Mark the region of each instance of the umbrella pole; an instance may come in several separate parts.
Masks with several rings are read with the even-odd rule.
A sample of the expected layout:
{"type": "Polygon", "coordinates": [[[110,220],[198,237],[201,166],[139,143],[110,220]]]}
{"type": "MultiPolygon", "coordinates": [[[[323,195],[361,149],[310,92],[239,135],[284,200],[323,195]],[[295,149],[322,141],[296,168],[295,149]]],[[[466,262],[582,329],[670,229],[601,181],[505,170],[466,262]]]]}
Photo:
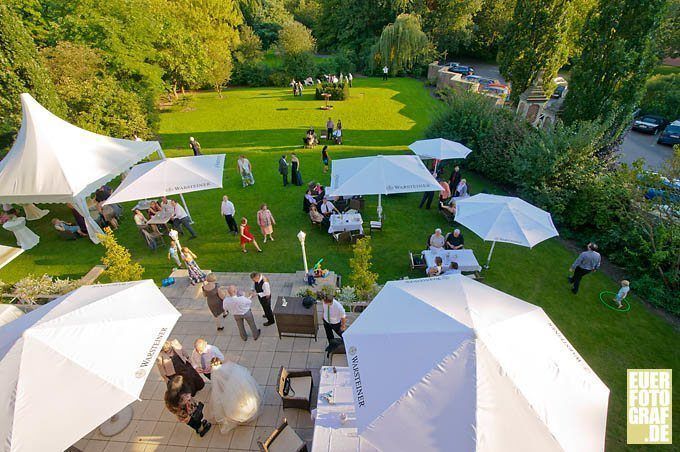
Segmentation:
{"type": "Polygon", "coordinates": [[[488,257],[487,262],[485,266],[485,270],[489,268],[489,264],[494,250],[495,244],[497,242],[493,241],[492,244],[488,257]]]}
{"type": "Polygon", "coordinates": [[[193,220],[191,216],[190,212],[188,208],[185,200],[182,193],[179,194],[185,210],[187,214],[190,219],[190,221],[193,225],[193,220]]]}
{"type": "Polygon", "coordinates": [[[381,194],[379,194],[377,212],[379,220],[383,219],[382,218],[382,211],[381,198],[381,194]]]}
{"type": "Polygon", "coordinates": [[[130,404],[122,410],[111,417],[99,427],[99,431],[102,436],[109,437],[116,435],[124,430],[131,422],[133,415],[133,410],[130,404]]]}

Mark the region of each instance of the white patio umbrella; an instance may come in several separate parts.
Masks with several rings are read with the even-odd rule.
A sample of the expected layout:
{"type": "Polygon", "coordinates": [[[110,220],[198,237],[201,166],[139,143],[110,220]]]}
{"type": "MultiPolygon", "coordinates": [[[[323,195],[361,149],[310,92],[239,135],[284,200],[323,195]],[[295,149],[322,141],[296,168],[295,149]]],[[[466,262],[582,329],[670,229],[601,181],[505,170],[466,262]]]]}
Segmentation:
{"type": "Polygon", "coordinates": [[[150,279],[137,282],[84,286],[37,309],[0,328],[0,452],[63,451],[112,416],[138,399],[139,395],[158,354],[180,315],[150,279]]]}
{"type": "Polygon", "coordinates": [[[223,175],[225,158],[225,154],[214,154],[209,155],[169,158],[140,164],[133,167],[117,189],[103,204],[109,204],[142,199],[179,194],[189,217],[189,211],[184,200],[183,193],[220,188],[223,186],[223,175]]]}
{"type": "Polygon", "coordinates": [[[17,257],[25,251],[22,248],[5,246],[0,244],[0,269],[6,265],[17,257]]]}
{"type": "Polygon", "coordinates": [[[439,160],[454,159],[463,159],[473,151],[461,143],[441,138],[434,138],[436,139],[419,140],[409,145],[409,149],[422,158],[430,158],[439,160]]]}
{"type": "Polygon", "coordinates": [[[559,235],[552,221],[551,214],[519,198],[488,194],[478,194],[471,197],[457,201],[455,221],[461,224],[474,232],[484,240],[493,242],[491,247],[486,266],[488,268],[496,242],[502,242],[511,243],[531,248],[537,244],[552,237],[559,235]]]}
{"type": "Polygon", "coordinates": [[[335,196],[378,195],[378,215],[382,216],[381,196],[391,194],[428,191],[441,191],[441,186],[418,157],[411,155],[394,155],[388,156],[378,155],[376,156],[334,160],[332,164],[331,185],[328,195],[335,196]]]}
{"type": "Polygon", "coordinates": [[[515,452],[591,452],[604,450],[609,390],[562,334],[541,308],[460,275],[451,276],[389,282],[344,334],[352,380],[358,435],[371,446],[380,451],[515,452]]]}

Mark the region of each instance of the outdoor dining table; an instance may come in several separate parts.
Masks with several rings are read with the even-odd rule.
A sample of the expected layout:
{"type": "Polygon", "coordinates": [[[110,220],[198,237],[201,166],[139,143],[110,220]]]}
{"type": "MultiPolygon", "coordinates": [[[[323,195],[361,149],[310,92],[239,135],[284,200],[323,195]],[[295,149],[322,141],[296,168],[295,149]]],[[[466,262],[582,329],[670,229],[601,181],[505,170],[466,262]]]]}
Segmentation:
{"type": "Polygon", "coordinates": [[[372,445],[358,436],[356,425],[355,408],[352,391],[353,376],[349,367],[322,366],[320,374],[319,393],[316,411],[316,415],[312,447],[312,452],[356,452],[360,450],[364,452],[378,451],[372,445]]]}
{"type": "Polygon", "coordinates": [[[149,200],[145,199],[137,202],[137,204],[131,209],[132,211],[137,210],[149,210],[151,203],[155,201],[153,200],[149,200]]]}
{"type": "Polygon", "coordinates": [[[162,210],[151,217],[147,222],[147,224],[164,225],[166,225],[172,218],[172,214],[168,212],[162,210]]]}
{"type": "Polygon", "coordinates": [[[330,216],[330,225],[328,231],[331,234],[338,232],[349,231],[358,231],[363,235],[363,220],[360,213],[353,213],[351,214],[346,213],[342,214],[334,214],[330,216]]]}
{"type": "Polygon", "coordinates": [[[17,241],[17,245],[24,250],[28,250],[39,244],[40,237],[32,231],[26,226],[26,217],[17,217],[7,221],[3,224],[3,228],[11,232],[15,235],[17,241]]]}
{"type": "Polygon", "coordinates": [[[472,250],[468,249],[462,249],[458,250],[426,250],[422,252],[428,268],[435,266],[435,258],[439,255],[442,259],[444,268],[448,268],[451,262],[454,261],[458,263],[458,269],[463,272],[481,271],[482,269],[475,256],[472,250]]]}

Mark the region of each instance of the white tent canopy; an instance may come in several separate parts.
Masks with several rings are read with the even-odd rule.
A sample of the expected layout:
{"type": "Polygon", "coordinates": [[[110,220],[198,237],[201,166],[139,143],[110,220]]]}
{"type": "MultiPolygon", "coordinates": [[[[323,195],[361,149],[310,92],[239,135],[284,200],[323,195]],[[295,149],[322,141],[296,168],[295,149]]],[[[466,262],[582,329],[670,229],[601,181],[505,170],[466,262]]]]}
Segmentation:
{"type": "MultiPolygon", "coordinates": [[[[389,156],[377,155],[377,156],[332,160],[331,186],[327,196],[385,195],[392,194],[441,190],[441,186],[418,157],[411,155],[393,155],[389,156]]],[[[379,215],[381,210],[380,197],[379,199],[379,215]]]]}
{"type": "Polygon", "coordinates": [[[96,234],[102,231],[90,216],[84,199],[101,186],[160,148],[159,143],[118,139],[96,134],[79,128],[59,118],[44,108],[28,94],[24,93],[21,97],[22,107],[22,124],[16,139],[8,154],[0,163],[0,202],[24,204],[31,203],[72,203],[86,220],[91,239],[97,244],[96,234]]]}
{"type": "Polygon", "coordinates": [[[463,159],[473,151],[461,143],[441,138],[434,139],[420,140],[409,145],[409,149],[422,158],[428,158],[440,160],[453,159],[463,159]]]}
{"type": "Polygon", "coordinates": [[[552,237],[559,235],[552,221],[551,214],[519,198],[488,194],[478,194],[471,197],[459,200],[456,204],[456,210],[455,221],[461,224],[474,232],[484,240],[493,242],[489,257],[489,261],[496,242],[502,242],[511,243],[531,248],[537,244],[552,237]]]}
{"type": "Polygon", "coordinates": [[[196,191],[222,188],[225,154],[216,154],[165,159],[139,164],[133,167],[121,184],[103,204],[117,203],[154,197],[166,196],[196,191]]]}
{"type": "Polygon", "coordinates": [[[354,371],[353,387],[358,434],[378,450],[489,452],[503,451],[540,452],[559,451],[576,452],[604,450],[609,390],[540,308],[461,275],[389,282],[344,335],[350,368],[354,371]]]}
{"type": "Polygon", "coordinates": [[[126,406],[137,400],[150,371],[161,348],[180,315],[150,279],[137,282],[84,286],[37,309],[0,328],[0,452],[63,451],[126,406]]]}
{"type": "Polygon", "coordinates": [[[25,251],[21,248],[0,245],[0,268],[2,268],[21,254],[25,251]]]}

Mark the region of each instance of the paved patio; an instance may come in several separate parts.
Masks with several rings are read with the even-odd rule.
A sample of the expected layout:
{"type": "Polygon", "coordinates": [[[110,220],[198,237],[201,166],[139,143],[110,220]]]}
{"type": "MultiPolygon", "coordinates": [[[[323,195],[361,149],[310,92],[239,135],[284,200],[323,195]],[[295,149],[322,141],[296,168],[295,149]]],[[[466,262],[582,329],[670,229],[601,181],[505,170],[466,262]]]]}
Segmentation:
{"type": "MultiPolygon", "coordinates": [[[[249,369],[264,391],[264,405],[260,416],[251,424],[239,427],[226,434],[221,434],[216,424],[202,439],[186,425],[180,424],[165,408],[163,400],[165,385],[155,367],[149,377],[138,402],[133,403],[134,414],[132,423],[120,434],[108,439],[95,430],[73,446],[85,452],[119,452],[123,451],[144,452],[191,452],[258,451],[257,441],[264,441],[284,417],[308,444],[310,451],[313,434],[313,422],[308,411],[294,409],[282,409],[280,398],[275,389],[275,382],[281,365],[296,369],[307,368],[313,370],[314,388],[313,400],[316,400],[320,367],[324,364],[326,341],[322,326],[320,326],[318,342],[307,338],[278,338],[276,326],[263,327],[262,309],[257,301],[252,304],[256,322],[262,330],[262,336],[255,342],[251,337],[245,342],[239,337],[237,328],[231,316],[225,318],[225,330],[218,332],[199,287],[189,286],[185,271],[176,271],[176,284],[161,290],[182,314],[170,337],[176,338],[191,352],[195,338],[202,337],[222,351],[226,359],[230,359],[249,369]]],[[[271,285],[273,303],[279,295],[287,296],[294,295],[302,285],[302,274],[267,274],[271,285]]],[[[234,284],[241,288],[251,289],[252,283],[247,273],[216,273],[219,285],[234,284]]],[[[209,398],[211,386],[209,382],[196,396],[205,403],[209,398]]],[[[206,415],[210,417],[210,405],[206,402],[206,415]]],[[[318,306],[320,324],[321,320],[320,306],[318,306]]],[[[332,275],[329,284],[336,280],[332,275]]]]}

